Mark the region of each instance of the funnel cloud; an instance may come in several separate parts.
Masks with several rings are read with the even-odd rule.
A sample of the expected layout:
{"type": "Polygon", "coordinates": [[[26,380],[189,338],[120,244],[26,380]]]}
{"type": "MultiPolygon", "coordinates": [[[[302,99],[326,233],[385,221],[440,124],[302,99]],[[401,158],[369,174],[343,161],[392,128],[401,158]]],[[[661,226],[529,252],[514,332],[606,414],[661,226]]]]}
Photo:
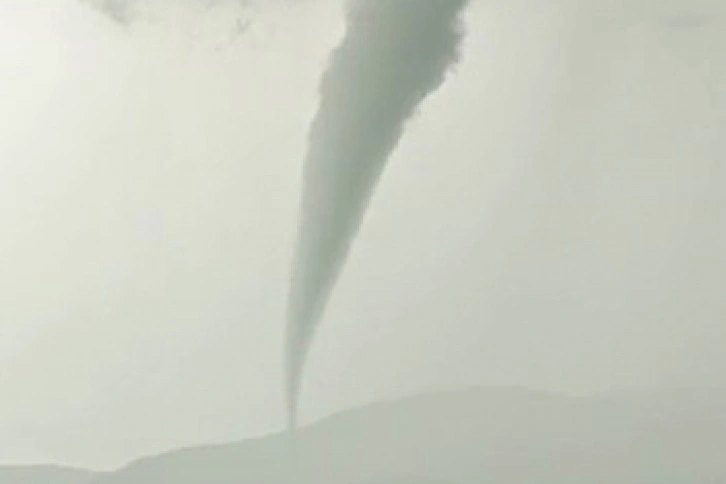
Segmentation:
{"type": "Polygon", "coordinates": [[[348,4],[346,34],[334,53],[320,85],[320,104],[309,134],[308,150],[305,162],[300,226],[289,300],[286,342],[288,415],[290,428],[294,429],[304,364],[309,348],[335,282],[341,270],[376,184],[392,152],[403,134],[405,124],[422,101],[444,81],[447,70],[457,59],[461,35],[459,17],[467,0],[381,0],[348,4]]]}

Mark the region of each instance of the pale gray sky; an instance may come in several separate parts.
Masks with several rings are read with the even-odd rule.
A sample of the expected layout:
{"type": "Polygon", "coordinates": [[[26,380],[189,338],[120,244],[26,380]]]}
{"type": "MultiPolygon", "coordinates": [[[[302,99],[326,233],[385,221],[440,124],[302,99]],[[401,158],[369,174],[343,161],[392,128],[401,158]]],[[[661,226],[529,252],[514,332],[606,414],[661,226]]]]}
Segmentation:
{"type": "MultiPolygon", "coordinates": [[[[301,413],[308,420],[350,405],[435,388],[477,384],[524,385],[577,393],[643,385],[724,384],[725,259],[724,132],[726,121],[724,7],[715,1],[580,2],[576,10],[565,0],[474,3],[468,14],[464,58],[448,82],[421,110],[389,165],[312,351],[301,413]]],[[[61,462],[101,468],[114,467],[134,457],[184,445],[239,438],[282,428],[282,329],[307,123],[315,109],[317,80],[344,27],[336,0],[283,3],[260,9],[254,26],[237,40],[221,34],[225,16],[200,16],[182,8],[124,29],[72,0],[0,0],[0,335],[0,462],[61,462]]]]}

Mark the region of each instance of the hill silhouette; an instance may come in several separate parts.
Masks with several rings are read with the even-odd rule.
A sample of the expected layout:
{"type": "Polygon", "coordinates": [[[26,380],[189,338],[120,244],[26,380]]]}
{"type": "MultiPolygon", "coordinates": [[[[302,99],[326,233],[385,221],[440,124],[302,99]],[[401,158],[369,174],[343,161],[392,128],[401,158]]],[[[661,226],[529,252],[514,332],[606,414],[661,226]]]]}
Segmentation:
{"type": "Polygon", "coordinates": [[[229,444],[188,448],[138,460],[115,472],[100,474],[55,467],[0,467],[0,484],[243,484],[472,484],[477,483],[526,484],[723,484],[726,480],[726,391],[702,390],[643,391],[588,398],[574,398],[514,388],[494,388],[430,394],[344,411],[302,429],[294,438],[284,433],[229,444]]]}
{"type": "Polygon", "coordinates": [[[724,392],[704,391],[645,392],[597,398],[570,398],[529,390],[499,388],[430,394],[343,412],[300,430],[293,443],[286,433],[231,444],[186,449],[140,460],[116,472],[95,478],[92,484],[149,484],[314,483],[318,484],[475,483],[522,484],[526,483],[589,484],[624,484],[663,483],[713,484],[726,482],[726,400],[724,392]]]}

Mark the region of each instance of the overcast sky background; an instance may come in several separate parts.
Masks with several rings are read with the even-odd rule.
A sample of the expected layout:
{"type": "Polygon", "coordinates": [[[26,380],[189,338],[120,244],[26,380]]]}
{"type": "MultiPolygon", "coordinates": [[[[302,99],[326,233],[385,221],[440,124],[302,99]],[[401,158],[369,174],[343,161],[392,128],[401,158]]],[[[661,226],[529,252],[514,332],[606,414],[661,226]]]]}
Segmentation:
{"type": "MultiPolygon", "coordinates": [[[[718,0],[593,2],[506,2],[475,2],[467,12],[464,57],[441,90],[429,99],[412,123],[386,172],[311,353],[302,403],[302,420],[317,418],[349,406],[428,390],[473,385],[518,385],[581,394],[635,387],[726,385],[726,298],[726,206],[725,173],[726,83],[724,8],[718,0]]],[[[239,439],[283,428],[282,332],[307,126],[317,104],[317,81],[345,26],[337,0],[258,4],[253,23],[238,37],[225,9],[202,14],[192,6],[157,9],[156,19],[123,27],[75,0],[0,0],[0,463],[54,462],[109,469],[141,455],[186,445],[239,439]]]]}

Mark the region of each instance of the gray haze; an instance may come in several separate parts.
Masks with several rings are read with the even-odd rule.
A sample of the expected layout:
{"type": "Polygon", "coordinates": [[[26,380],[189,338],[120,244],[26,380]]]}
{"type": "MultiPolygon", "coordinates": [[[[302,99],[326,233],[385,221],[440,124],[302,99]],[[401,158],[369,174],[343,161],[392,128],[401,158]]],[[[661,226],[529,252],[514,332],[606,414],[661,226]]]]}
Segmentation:
{"type": "Polygon", "coordinates": [[[424,98],[444,81],[447,70],[457,58],[460,36],[459,15],[467,2],[463,0],[382,0],[373,2],[357,0],[348,7],[346,34],[341,44],[333,53],[330,66],[324,74],[320,89],[320,104],[311,128],[308,153],[305,160],[300,232],[292,277],[286,340],[288,418],[290,429],[294,428],[305,361],[318,324],[369,202],[372,193],[389,157],[401,138],[406,122],[424,98]]]}
{"type": "MultiPolygon", "coordinates": [[[[419,109],[387,166],[319,330],[306,369],[306,397],[299,416],[302,424],[351,406],[429,390],[475,385],[516,385],[574,394],[604,393],[627,387],[724,387],[725,197],[724,146],[726,55],[722,0],[473,2],[464,15],[467,34],[455,72],[419,109]]],[[[281,354],[291,254],[294,250],[307,130],[318,106],[318,82],[344,32],[344,14],[338,1],[279,2],[257,10],[251,28],[230,43],[228,18],[211,11],[200,20],[194,7],[123,27],[75,0],[0,0],[0,220],[0,463],[61,463],[97,469],[114,468],[137,457],[184,446],[242,439],[284,428],[281,354]]]]}
{"type": "Polygon", "coordinates": [[[217,10],[222,10],[224,15],[229,19],[237,20],[241,16],[248,14],[250,9],[260,4],[260,0],[188,0],[180,7],[162,0],[80,0],[119,24],[128,25],[139,22],[152,22],[168,15],[170,11],[188,9],[192,9],[197,16],[208,14],[217,10]]]}

